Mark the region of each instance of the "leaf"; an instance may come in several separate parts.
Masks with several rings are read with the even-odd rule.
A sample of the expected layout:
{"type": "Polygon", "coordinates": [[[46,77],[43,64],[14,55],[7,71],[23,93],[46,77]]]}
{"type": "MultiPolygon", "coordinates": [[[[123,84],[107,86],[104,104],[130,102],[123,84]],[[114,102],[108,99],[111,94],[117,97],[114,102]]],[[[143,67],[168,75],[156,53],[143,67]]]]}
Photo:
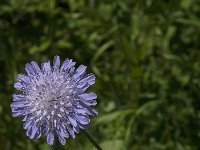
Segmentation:
{"type": "Polygon", "coordinates": [[[99,117],[95,119],[95,123],[98,124],[106,124],[112,121],[117,121],[119,118],[124,117],[129,114],[134,112],[134,110],[132,109],[124,109],[126,110],[115,111],[104,115],[100,115],[99,117]]]}
{"type": "Polygon", "coordinates": [[[112,140],[104,141],[104,142],[99,145],[101,145],[103,150],[124,150],[124,146],[125,144],[123,140],[119,139],[116,139],[112,140]]]}
{"type": "Polygon", "coordinates": [[[42,43],[40,43],[42,44],[38,46],[34,46],[29,49],[29,53],[33,55],[34,54],[35,54],[39,52],[43,52],[47,50],[49,48],[50,44],[50,40],[46,41],[42,43]]]}

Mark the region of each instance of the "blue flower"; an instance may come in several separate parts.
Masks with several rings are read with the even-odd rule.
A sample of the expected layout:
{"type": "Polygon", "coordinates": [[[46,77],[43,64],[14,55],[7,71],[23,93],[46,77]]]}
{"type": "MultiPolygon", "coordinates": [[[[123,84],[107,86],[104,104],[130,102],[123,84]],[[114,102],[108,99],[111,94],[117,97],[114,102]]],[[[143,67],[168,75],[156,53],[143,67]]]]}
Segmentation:
{"type": "Polygon", "coordinates": [[[90,121],[90,115],[94,116],[98,114],[95,110],[90,107],[97,104],[96,100],[97,96],[94,92],[85,92],[88,87],[95,83],[95,74],[86,74],[86,66],[80,65],[76,70],[74,66],[76,64],[70,59],[66,59],[60,67],[60,60],[59,56],[54,56],[53,67],[50,66],[50,61],[43,63],[40,69],[37,63],[33,61],[26,64],[25,69],[28,75],[19,74],[17,79],[19,80],[14,85],[14,87],[22,92],[22,94],[13,94],[13,101],[11,105],[12,112],[14,117],[19,117],[23,118],[24,123],[23,127],[26,131],[26,135],[31,139],[35,138],[39,139],[43,133],[47,136],[47,143],[51,145],[54,144],[54,136],[56,133],[62,145],[66,144],[66,138],[70,136],[75,139],[75,133],[79,133],[80,129],[85,129],[90,121]]]}

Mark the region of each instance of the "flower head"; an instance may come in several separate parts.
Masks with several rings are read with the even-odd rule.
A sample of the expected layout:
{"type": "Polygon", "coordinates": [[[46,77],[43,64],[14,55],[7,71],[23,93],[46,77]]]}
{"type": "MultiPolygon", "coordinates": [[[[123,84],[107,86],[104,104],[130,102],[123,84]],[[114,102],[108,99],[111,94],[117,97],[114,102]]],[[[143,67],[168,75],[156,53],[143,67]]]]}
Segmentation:
{"type": "Polygon", "coordinates": [[[78,133],[80,129],[86,128],[90,121],[89,115],[95,116],[97,114],[96,110],[95,110],[90,107],[96,105],[96,101],[97,95],[93,92],[85,93],[86,89],[90,86],[95,83],[95,78],[94,74],[86,74],[86,66],[80,65],[76,70],[74,66],[76,64],[70,59],[66,59],[60,67],[60,57],[55,55],[52,68],[49,61],[42,64],[41,69],[35,61],[26,64],[25,69],[28,75],[19,74],[17,79],[19,80],[14,85],[14,87],[22,92],[22,94],[13,94],[13,101],[11,105],[12,112],[14,117],[19,117],[23,118],[24,124],[23,126],[26,131],[26,134],[30,139],[35,138],[39,138],[44,133],[47,137],[47,143],[51,145],[54,143],[54,136],[56,133],[60,141],[63,146],[66,142],[65,138],[71,137],[75,139],[75,133],[78,133]]]}

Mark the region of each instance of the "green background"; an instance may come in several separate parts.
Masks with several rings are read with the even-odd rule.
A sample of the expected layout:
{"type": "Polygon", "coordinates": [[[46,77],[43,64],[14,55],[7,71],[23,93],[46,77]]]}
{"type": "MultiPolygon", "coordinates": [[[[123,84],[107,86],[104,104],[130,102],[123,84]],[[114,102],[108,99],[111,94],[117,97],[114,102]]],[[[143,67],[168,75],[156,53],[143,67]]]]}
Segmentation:
{"type": "Polygon", "coordinates": [[[29,140],[26,136],[21,119],[12,117],[10,105],[12,101],[12,95],[15,91],[13,85],[18,73],[25,73],[24,69],[25,63],[35,60],[40,64],[47,60],[53,60],[53,55],[60,55],[62,61],[66,58],[72,58],[78,65],[83,64],[88,66],[87,73],[93,72],[96,76],[96,83],[87,91],[95,91],[98,96],[98,104],[95,108],[99,111],[99,117],[93,117],[87,130],[103,149],[108,150],[200,150],[200,144],[200,0],[57,0],[0,0],[0,150],[51,150],[55,149],[70,150],[95,150],[94,146],[88,140],[83,133],[77,134],[75,139],[67,138],[67,144],[62,147],[58,141],[54,146],[47,145],[45,136],[38,140],[29,140]]]}

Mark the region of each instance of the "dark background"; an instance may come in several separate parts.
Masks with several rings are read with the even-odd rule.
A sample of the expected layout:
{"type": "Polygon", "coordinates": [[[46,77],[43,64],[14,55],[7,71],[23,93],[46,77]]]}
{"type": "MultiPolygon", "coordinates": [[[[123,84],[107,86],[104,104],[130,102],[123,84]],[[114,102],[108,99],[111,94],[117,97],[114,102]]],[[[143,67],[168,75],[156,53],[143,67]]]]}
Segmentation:
{"type": "Polygon", "coordinates": [[[200,144],[200,0],[56,0],[0,0],[0,150],[51,150],[55,149],[70,150],[95,150],[94,146],[87,140],[83,133],[77,134],[75,139],[68,139],[66,146],[61,146],[57,141],[55,146],[47,146],[45,136],[38,140],[30,140],[26,137],[21,120],[12,117],[10,105],[14,91],[13,84],[18,73],[25,73],[24,69],[25,63],[35,60],[40,64],[47,60],[53,60],[53,55],[60,55],[62,60],[69,58],[74,59],[78,65],[83,64],[88,66],[87,73],[94,72],[96,76],[96,83],[88,90],[97,92],[98,98],[98,104],[95,108],[99,111],[99,116],[91,119],[91,123],[87,130],[103,149],[110,150],[200,150],[200,144]]]}

